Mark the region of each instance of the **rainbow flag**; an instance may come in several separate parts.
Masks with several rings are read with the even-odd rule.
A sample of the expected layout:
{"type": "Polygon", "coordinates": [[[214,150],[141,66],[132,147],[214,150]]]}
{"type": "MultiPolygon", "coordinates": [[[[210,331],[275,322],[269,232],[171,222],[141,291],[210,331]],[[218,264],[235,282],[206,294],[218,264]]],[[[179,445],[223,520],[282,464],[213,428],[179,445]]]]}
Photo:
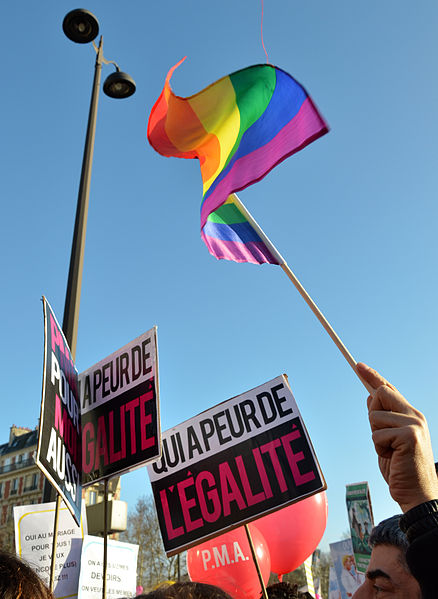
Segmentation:
{"type": "Polygon", "coordinates": [[[211,254],[220,259],[257,263],[278,263],[259,236],[234,203],[232,194],[262,179],[269,171],[286,158],[328,132],[328,127],[304,88],[289,74],[277,67],[268,64],[251,66],[222,78],[196,94],[186,98],[174,95],[170,85],[170,77],[184,59],[170,69],[162,92],[152,109],[149,119],[147,133],[149,142],[156,151],[165,156],[199,159],[203,184],[203,198],[201,208],[201,235],[211,254]]]}

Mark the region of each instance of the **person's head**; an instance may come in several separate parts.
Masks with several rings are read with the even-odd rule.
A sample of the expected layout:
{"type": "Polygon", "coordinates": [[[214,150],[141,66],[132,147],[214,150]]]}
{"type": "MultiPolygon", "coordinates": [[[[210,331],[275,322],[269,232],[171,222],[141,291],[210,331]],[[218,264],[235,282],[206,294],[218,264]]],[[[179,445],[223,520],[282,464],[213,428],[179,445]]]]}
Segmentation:
{"type": "Polygon", "coordinates": [[[213,585],[197,582],[179,582],[172,584],[168,584],[162,585],[148,593],[137,596],[137,599],[232,599],[229,594],[218,587],[213,585]]]}
{"type": "Polygon", "coordinates": [[[29,565],[16,556],[0,550],[0,595],[1,599],[53,599],[53,595],[36,573],[31,568],[29,565]]]}
{"type": "Polygon", "coordinates": [[[298,599],[298,585],[285,582],[280,582],[269,585],[266,589],[267,593],[269,599],[298,599]]]}
{"type": "Polygon", "coordinates": [[[371,558],[367,569],[366,580],[353,596],[353,599],[368,599],[382,597],[394,599],[421,599],[421,592],[418,583],[409,570],[406,560],[406,553],[408,546],[407,538],[399,526],[400,515],[396,515],[381,522],[372,530],[369,543],[372,548],[371,558]]]}

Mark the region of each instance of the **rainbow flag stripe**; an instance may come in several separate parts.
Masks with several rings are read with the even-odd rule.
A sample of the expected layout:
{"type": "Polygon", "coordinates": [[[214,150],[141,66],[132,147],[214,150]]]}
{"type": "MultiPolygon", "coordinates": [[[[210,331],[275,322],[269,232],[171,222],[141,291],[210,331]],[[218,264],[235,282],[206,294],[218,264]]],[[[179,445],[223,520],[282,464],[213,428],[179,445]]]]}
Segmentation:
{"type": "Polygon", "coordinates": [[[261,179],[280,162],[328,132],[328,127],[304,88],[286,72],[272,65],[256,65],[240,70],[217,81],[195,95],[185,98],[174,95],[170,85],[170,79],[174,71],[183,61],[179,61],[168,73],[163,90],[151,111],[148,124],[148,139],[153,148],[162,155],[199,159],[203,184],[203,198],[201,208],[201,235],[211,254],[219,259],[223,258],[239,262],[276,263],[275,259],[234,203],[231,194],[245,188],[261,179]]]}

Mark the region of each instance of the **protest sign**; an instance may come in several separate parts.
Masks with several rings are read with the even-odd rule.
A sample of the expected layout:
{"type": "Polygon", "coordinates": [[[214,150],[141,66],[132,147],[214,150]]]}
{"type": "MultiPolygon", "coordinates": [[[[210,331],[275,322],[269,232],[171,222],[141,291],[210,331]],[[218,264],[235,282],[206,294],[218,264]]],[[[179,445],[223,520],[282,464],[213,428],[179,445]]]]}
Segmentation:
{"type": "Polygon", "coordinates": [[[310,440],[285,376],[281,376],[248,392],[222,403],[163,433],[163,452],[160,460],[148,466],[165,552],[170,556],[209,538],[325,489],[326,485],[310,440]]]}
{"type": "Polygon", "coordinates": [[[368,484],[366,481],[361,483],[351,484],[346,486],[346,500],[354,554],[357,567],[360,572],[365,573],[369,563],[372,549],[369,544],[369,539],[374,523],[368,484]]]}
{"type": "Polygon", "coordinates": [[[80,520],[82,494],[81,489],[81,427],[77,372],[71,353],[63,333],[47,300],[43,297],[45,333],[45,345],[43,375],[43,386],[36,463],[63,499],[78,524],[80,520]]]}
{"type": "MultiPolygon", "coordinates": [[[[107,553],[106,598],[135,597],[136,593],[136,580],[138,547],[140,546],[108,539],[107,553]]],[[[78,599],[102,599],[103,573],[103,538],[86,535],[83,542],[81,560],[81,569],[79,585],[78,599]]]]}
{"type": "Polygon", "coordinates": [[[335,570],[341,599],[349,599],[365,580],[364,575],[358,572],[354,559],[353,549],[351,539],[346,539],[329,545],[333,566],[335,570]]]}
{"type": "Polygon", "coordinates": [[[341,599],[341,595],[338,582],[336,573],[333,565],[330,565],[329,572],[329,594],[328,599],[341,599]]]}
{"type": "MultiPolygon", "coordinates": [[[[51,562],[51,557],[53,549],[53,534],[55,510],[55,502],[14,507],[15,539],[15,546],[17,555],[26,560],[39,576],[49,585],[51,562]]],[[[58,531],[56,553],[54,595],[59,599],[77,597],[80,566],[82,539],[87,530],[85,512],[84,508],[80,527],[77,525],[67,507],[62,503],[59,512],[58,531]]]]}
{"type": "Polygon", "coordinates": [[[161,449],[160,436],[157,340],[156,327],[150,330],[79,375],[79,389],[82,424],[82,441],[83,473],[82,482],[84,486],[109,477],[129,471],[159,457],[161,449]]]}

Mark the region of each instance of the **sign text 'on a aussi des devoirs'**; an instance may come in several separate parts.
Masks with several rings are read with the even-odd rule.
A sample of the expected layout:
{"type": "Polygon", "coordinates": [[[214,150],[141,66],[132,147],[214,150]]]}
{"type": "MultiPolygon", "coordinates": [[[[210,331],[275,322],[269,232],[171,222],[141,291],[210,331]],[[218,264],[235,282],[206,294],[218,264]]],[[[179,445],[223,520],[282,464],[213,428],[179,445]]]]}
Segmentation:
{"type": "Polygon", "coordinates": [[[82,427],[82,482],[84,486],[105,478],[131,470],[160,456],[161,448],[161,437],[159,411],[157,338],[156,326],[150,330],[79,375],[79,387],[82,427]]]}
{"type": "Polygon", "coordinates": [[[42,398],[36,463],[63,499],[79,525],[80,520],[82,491],[81,486],[81,426],[77,371],[64,335],[47,300],[43,297],[45,332],[45,343],[42,398]]]}
{"type": "Polygon", "coordinates": [[[168,557],[198,543],[303,498],[324,490],[326,485],[310,440],[285,375],[252,390],[226,401],[163,433],[161,460],[148,465],[148,472],[152,485],[164,547],[168,557]]]}

